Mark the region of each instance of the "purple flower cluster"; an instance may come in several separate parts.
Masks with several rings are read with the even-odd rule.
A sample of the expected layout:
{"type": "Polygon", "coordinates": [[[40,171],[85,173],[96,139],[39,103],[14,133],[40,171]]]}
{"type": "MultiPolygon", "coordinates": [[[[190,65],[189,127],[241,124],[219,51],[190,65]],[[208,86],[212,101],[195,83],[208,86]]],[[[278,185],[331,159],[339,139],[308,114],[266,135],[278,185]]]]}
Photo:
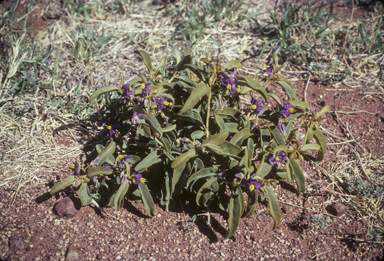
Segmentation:
{"type": "Polygon", "coordinates": [[[272,74],[273,72],[273,67],[274,69],[273,65],[267,66],[269,65],[265,65],[266,70],[265,68],[263,71],[263,73],[272,74]]]}
{"type": "Polygon", "coordinates": [[[275,159],[273,156],[270,156],[265,159],[269,162],[272,166],[278,163],[278,162],[282,162],[283,160],[287,160],[286,154],[284,152],[280,152],[276,157],[275,159]]]}
{"type": "Polygon", "coordinates": [[[118,164],[118,167],[122,168],[124,165],[124,161],[127,162],[129,158],[130,160],[131,158],[127,156],[124,157],[123,155],[119,155],[119,158],[120,160],[118,164]]]}
{"type": "Polygon", "coordinates": [[[152,100],[158,105],[159,109],[160,112],[164,107],[168,105],[170,103],[161,95],[159,95],[159,99],[155,99],[157,98],[154,96],[152,96],[152,100]]]}
{"type": "Polygon", "coordinates": [[[278,128],[281,133],[284,133],[286,129],[286,126],[281,122],[278,123],[278,128]]]}
{"type": "Polygon", "coordinates": [[[138,120],[142,119],[145,115],[144,113],[139,113],[135,112],[134,111],[133,116],[131,120],[133,125],[136,126],[137,126],[138,122],[138,120]]]}
{"type": "Polygon", "coordinates": [[[292,104],[288,102],[284,102],[286,103],[283,103],[283,107],[284,107],[281,111],[280,109],[280,113],[286,117],[288,117],[294,112],[294,108],[292,104]]]}
{"type": "Polygon", "coordinates": [[[213,62],[217,62],[220,60],[218,59],[211,59],[208,64],[207,67],[208,69],[209,67],[212,63],[213,62]]]}
{"type": "Polygon", "coordinates": [[[247,189],[250,189],[248,190],[252,191],[261,187],[262,183],[256,180],[253,180],[253,177],[256,175],[254,175],[250,177],[250,179],[244,181],[244,183],[247,189]]]}
{"type": "Polygon", "coordinates": [[[146,179],[142,177],[142,174],[138,173],[139,174],[135,174],[134,176],[136,179],[137,180],[133,183],[137,185],[140,183],[145,183],[146,179]]]}
{"type": "Polygon", "coordinates": [[[140,87],[142,90],[142,94],[144,97],[146,92],[148,94],[150,93],[149,86],[153,83],[147,83],[144,85],[143,83],[140,87]]]}
{"type": "Polygon", "coordinates": [[[111,137],[116,133],[116,129],[121,127],[122,126],[118,123],[115,123],[115,124],[111,126],[107,126],[107,128],[109,131],[110,137],[111,137]]]}
{"type": "Polygon", "coordinates": [[[262,105],[261,107],[262,102],[261,100],[257,100],[253,97],[252,96],[251,105],[252,103],[251,107],[250,107],[254,114],[256,114],[256,115],[260,113],[263,109],[262,105]]]}
{"type": "Polygon", "coordinates": [[[237,75],[237,71],[232,72],[232,74],[226,67],[225,71],[231,76],[229,77],[228,77],[221,75],[217,76],[222,79],[221,80],[222,87],[230,92],[233,96],[233,97],[240,93],[241,89],[237,87],[237,80],[238,82],[237,75]]]}
{"type": "Polygon", "coordinates": [[[120,90],[124,97],[125,99],[126,97],[126,99],[132,95],[133,95],[134,92],[129,89],[130,85],[131,84],[128,83],[124,84],[121,90],[120,90]]]}
{"type": "Polygon", "coordinates": [[[77,161],[77,159],[75,163],[70,165],[70,168],[73,169],[76,176],[80,177],[80,175],[78,171],[79,169],[79,165],[77,161]]]}

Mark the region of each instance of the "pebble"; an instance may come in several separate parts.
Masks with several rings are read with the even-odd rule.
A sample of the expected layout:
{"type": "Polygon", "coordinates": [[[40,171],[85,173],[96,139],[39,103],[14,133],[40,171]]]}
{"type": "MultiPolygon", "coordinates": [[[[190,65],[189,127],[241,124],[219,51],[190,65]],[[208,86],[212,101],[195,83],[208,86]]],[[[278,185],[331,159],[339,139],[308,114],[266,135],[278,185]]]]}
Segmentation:
{"type": "Polygon", "coordinates": [[[267,215],[262,214],[258,215],[258,219],[263,222],[266,221],[267,217],[265,216],[267,215]]]}
{"type": "Polygon", "coordinates": [[[327,210],[332,214],[337,216],[339,217],[343,215],[347,212],[348,208],[348,207],[343,204],[339,202],[337,202],[332,205],[328,206],[327,210]]]}
{"type": "Polygon", "coordinates": [[[60,216],[74,217],[77,213],[78,211],[75,207],[73,202],[69,197],[65,197],[67,198],[64,198],[57,203],[55,207],[56,213],[60,216]]]}
{"type": "Polygon", "coordinates": [[[77,250],[77,249],[72,246],[70,246],[67,251],[66,257],[65,261],[80,261],[80,256],[77,250]]]}
{"type": "Polygon", "coordinates": [[[25,244],[22,238],[20,237],[14,237],[16,238],[12,238],[10,242],[11,246],[11,249],[13,245],[14,246],[18,248],[20,250],[24,250],[25,248],[25,244]]]}

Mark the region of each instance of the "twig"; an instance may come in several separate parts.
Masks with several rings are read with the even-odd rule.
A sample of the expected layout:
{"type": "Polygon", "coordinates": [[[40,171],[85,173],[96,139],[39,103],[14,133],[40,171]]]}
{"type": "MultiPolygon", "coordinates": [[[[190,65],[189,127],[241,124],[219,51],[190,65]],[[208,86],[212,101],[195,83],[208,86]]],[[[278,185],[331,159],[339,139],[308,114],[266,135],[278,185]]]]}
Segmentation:
{"type": "Polygon", "coordinates": [[[353,151],[358,159],[359,160],[360,166],[362,169],[362,170],[368,181],[372,182],[370,178],[366,172],[364,167],[360,156],[357,152],[358,151],[354,150],[353,151]]]}
{"type": "Polygon", "coordinates": [[[340,239],[351,240],[362,242],[372,243],[383,244],[384,244],[384,241],[380,241],[374,242],[376,241],[370,241],[363,239],[348,238],[347,236],[347,238],[345,237],[335,236],[340,239]]]}
{"type": "Polygon", "coordinates": [[[307,104],[307,95],[306,94],[310,79],[311,79],[311,75],[309,75],[306,86],[304,92],[304,100],[307,104]]]}
{"type": "Polygon", "coordinates": [[[333,250],[330,250],[323,252],[316,255],[311,258],[314,259],[314,258],[326,253],[330,252],[331,251],[333,250]]]}
{"type": "Polygon", "coordinates": [[[283,201],[277,200],[278,202],[288,205],[298,208],[304,209],[306,208],[302,207],[288,203],[283,201]]]}

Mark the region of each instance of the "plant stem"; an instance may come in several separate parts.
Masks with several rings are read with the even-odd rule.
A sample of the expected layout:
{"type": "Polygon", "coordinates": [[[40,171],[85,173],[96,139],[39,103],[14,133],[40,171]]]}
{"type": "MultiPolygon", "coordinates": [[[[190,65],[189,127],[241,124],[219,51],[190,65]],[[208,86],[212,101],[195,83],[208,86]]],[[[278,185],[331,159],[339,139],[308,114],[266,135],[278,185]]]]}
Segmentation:
{"type": "Polygon", "coordinates": [[[208,100],[207,116],[206,119],[206,138],[208,138],[210,133],[209,132],[209,125],[210,111],[210,107],[212,95],[212,91],[210,89],[208,100]]]}

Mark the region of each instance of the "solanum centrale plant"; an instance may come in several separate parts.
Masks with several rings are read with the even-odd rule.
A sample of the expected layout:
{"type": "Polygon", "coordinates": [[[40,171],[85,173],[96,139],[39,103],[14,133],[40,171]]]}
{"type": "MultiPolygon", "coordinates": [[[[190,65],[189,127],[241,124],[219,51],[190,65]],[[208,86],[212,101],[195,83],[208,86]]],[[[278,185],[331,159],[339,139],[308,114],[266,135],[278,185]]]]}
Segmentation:
{"type": "Polygon", "coordinates": [[[149,72],[148,77],[143,74],[128,82],[121,81],[120,87],[104,87],[97,90],[90,98],[90,102],[101,95],[112,92],[115,98],[111,114],[105,121],[107,142],[96,146],[98,156],[88,163],[85,158],[71,166],[75,173],[53,186],[51,190],[52,194],[70,185],[78,188],[78,195],[84,205],[104,201],[106,206],[114,206],[117,211],[122,207],[125,198],[141,199],[149,216],[155,216],[154,196],[167,211],[175,196],[187,190],[195,194],[195,199],[197,206],[206,207],[213,203],[218,204],[221,209],[229,212],[228,230],[223,240],[233,236],[242,217],[250,217],[255,210],[257,202],[268,200],[271,214],[274,220],[274,230],[281,221],[279,206],[272,187],[284,178],[296,183],[298,195],[305,190],[305,178],[299,163],[304,159],[322,161],[326,147],[326,141],[317,124],[328,110],[328,106],[317,112],[306,103],[298,100],[290,82],[281,75],[277,57],[273,54],[273,63],[253,79],[236,71],[243,66],[237,59],[224,64],[218,59],[201,59],[201,66],[191,65],[191,55],[176,52],[177,65],[165,71],[166,61],[163,57],[155,69],[152,60],[144,50],[136,51],[143,60],[149,72]],[[286,94],[287,102],[283,102],[267,89],[271,86],[280,86],[286,94]],[[241,95],[249,100],[248,107],[241,103],[241,95]],[[300,140],[298,133],[306,133],[300,140]],[[243,198],[247,194],[247,203],[243,198]]]}

